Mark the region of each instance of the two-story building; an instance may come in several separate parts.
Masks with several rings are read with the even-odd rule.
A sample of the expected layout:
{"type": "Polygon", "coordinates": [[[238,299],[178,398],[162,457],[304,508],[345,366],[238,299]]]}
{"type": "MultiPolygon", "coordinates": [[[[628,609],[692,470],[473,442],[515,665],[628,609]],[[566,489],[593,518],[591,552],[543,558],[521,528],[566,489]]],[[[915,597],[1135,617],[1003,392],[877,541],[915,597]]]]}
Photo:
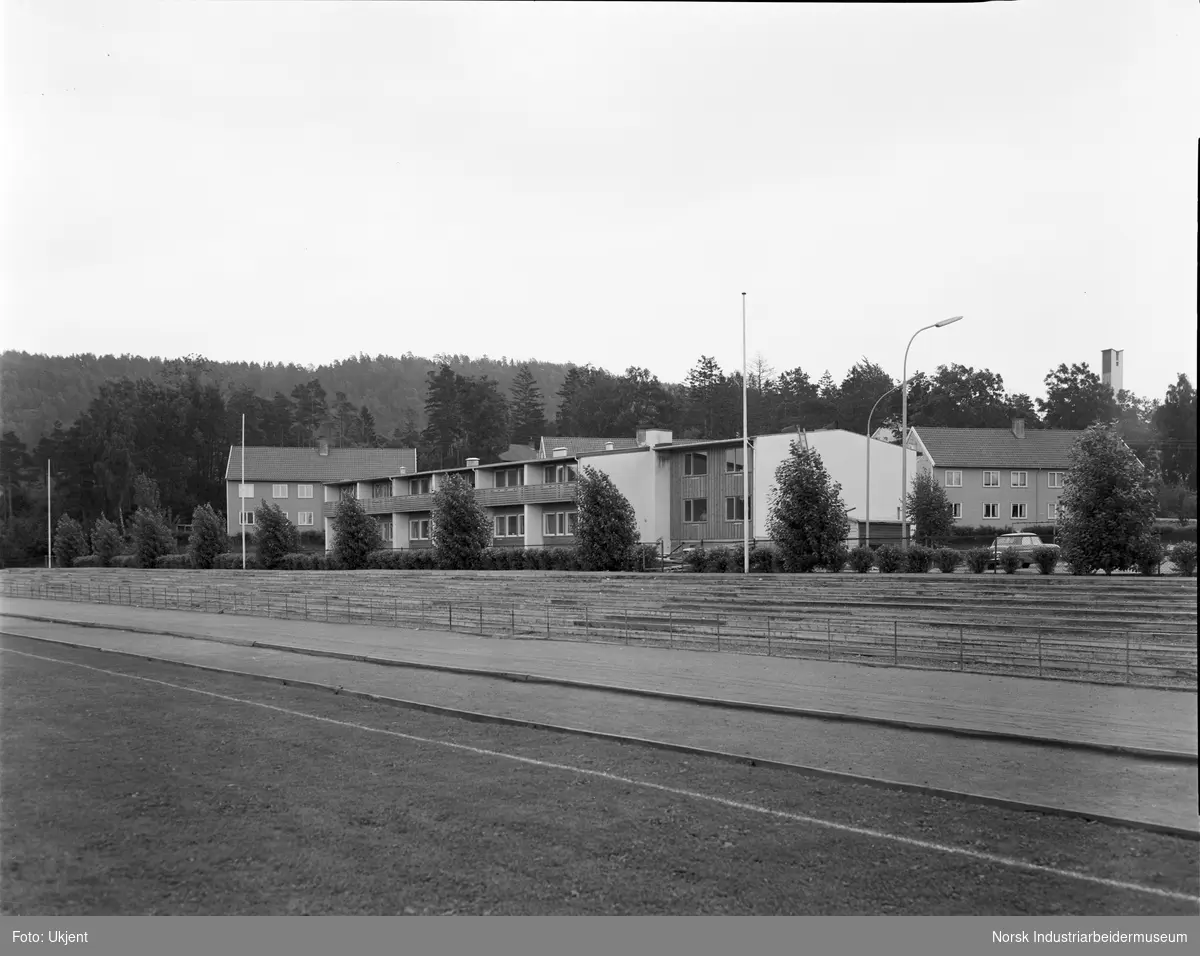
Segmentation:
{"type": "Polygon", "coordinates": [[[243,483],[243,446],[231,446],[226,475],[226,509],[228,534],[240,534],[243,528],[252,533],[255,526],[255,511],[262,499],[279,507],[299,531],[320,531],[323,526],[323,490],[327,482],[392,474],[400,475],[417,471],[415,449],[330,448],[327,442],[321,442],[315,447],[289,447],[245,446],[243,483]]]}
{"type": "Polygon", "coordinates": [[[954,506],[954,520],[967,526],[1011,526],[1018,531],[1022,526],[1056,523],[1058,516],[1058,505],[1071,450],[1083,433],[1079,430],[1053,429],[1026,429],[1024,419],[1014,419],[1010,428],[958,428],[917,426],[910,429],[910,446],[918,455],[919,468],[932,473],[954,506]]]}

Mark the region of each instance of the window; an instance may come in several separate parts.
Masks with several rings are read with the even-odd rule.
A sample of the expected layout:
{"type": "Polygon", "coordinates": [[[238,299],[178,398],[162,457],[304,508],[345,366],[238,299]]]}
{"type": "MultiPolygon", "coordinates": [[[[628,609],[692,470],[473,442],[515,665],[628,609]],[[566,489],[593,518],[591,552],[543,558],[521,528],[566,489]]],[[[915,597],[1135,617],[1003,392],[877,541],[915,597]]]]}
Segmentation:
{"type": "Polygon", "coordinates": [[[255,524],[255,511],[245,511],[240,513],[240,524],[243,526],[251,526],[255,524]]]}
{"type": "Polygon", "coordinates": [[[684,500],[684,522],[703,522],[707,520],[707,499],[701,498],[684,500]]]}
{"type": "Polygon", "coordinates": [[[342,486],[339,490],[341,500],[352,500],[356,498],[356,486],[342,486]]]}
{"type": "Polygon", "coordinates": [[[555,513],[543,513],[543,532],[545,537],[551,537],[577,534],[578,524],[578,512],[559,512],[555,513]]]}
{"type": "Polygon", "coordinates": [[[985,503],[983,506],[983,519],[998,519],[998,503],[985,503]]]}
{"type": "Polygon", "coordinates": [[[744,496],[725,497],[726,521],[740,521],[744,520],[744,496]]]}
{"type": "Polygon", "coordinates": [[[411,541],[426,540],[430,539],[430,519],[422,519],[418,520],[414,519],[409,521],[409,536],[411,541]]]}
{"type": "Polygon", "coordinates": [[[512,487],[519,486],[524,484],[524,468],[510,469],[500,470],[495,472],[495,487],[499,488],[504,487],[512,487]]]}
{"type": "Polygon", "coordinates": [[[524,515],[500,515],[495,518],[495,537],[519,537],[524,535],[524,515]]]}
{"type": "Polygon", "coordinates": [[[1047,506],[1047,519],[1053,521],[1057,520],[1058,514],[1058,507],[1056,503],[1049,503],[1047,506]]]}
{"type": "Polygon", "coordinates": [[[573,465],[551,465],[544,468],[544,483],[558,483],[571,482],[577,479],[576,467],[573,465]]]}
{"type": "Polygon", "coordinates": [[[288,485],[286,484],[272,484],[272,499],[288,499],[288,485]]]}
{"type": "Polygon", "coordinates": [[[373,483],[372,488],[372,498],[384,498],[392,496],[392,485],[390,480],[386,481],[381,481],[373,483]]]}
{"type": "Polygon", "coordinates": [[[945,474],[945,483],[946,487],[962,487],[963,483],[963,477],[961,469],[953,471],[947,470],[945,474]]]}
{"type": "Polygon", "coordinates": [[[238,486],[238,498],[254,498],[254,487],[253,483],[240,483],[238,486]]]}
{"type": "Polygon", "coordinates": [[[1010,473],[1011,479],[1011,487],[1018,488],[1023,488],[1027,487],[1028,481],[1027,482],[1028,473],[1025,471],[1014,471],[1010,473]]]}
{"type": "Polygon", "coordinates": [[[299,484],[297,487],[297,497],[303,499],[309,499],[313,498],[313,484],[299,484]]]}
{"type": "Polygon", "coordinates": [[[983,487],[999,487],[999,472],[995,471],[983,471],[983,487]]]}
{"type": "Polygon", "coordinates": [[[389,542],[393,540],[393,525],[390,519],[380,520],[378,523],[380,535],[383,541],[389,542]]]}
{"type": "Polygon", "coordinates": [[[742,473],[744,470],[743,453],[744,449],[740,446],[726,451],[726,473],[742,473]]]}
{"type": "Polygon", "coordinates": [[[428,494],[430,491],[430,477],[416,478],[409,480],[409,492],[414,495],[419,494],[428,494]]]}
{"type": "Polygon", "coordinates": [[[314,526],[314,512],[310,511],[302,511],[297,513],[297,526],[314,526]]]}
{"type": "Polygon", "coordinates": [[[1027,518],[1027,503],[1011,503],[1011,518],[1023,520],[1027,518]]]}
{"type": "Polygon", "coordinates": [[[684,457],[684,474],[688,476],[703,476],[707,474],[707,455],[704,453],[687,453],[684,457]]]}
{"type": "Polygon", "coordinates": [[[952,503],[952,519],[962,519],[962,505],[959,501],[955,503],[952,503]]]}
{"type": "Polygon", "coordinates": [[[1048,488],[1063,488],[1063,472],[1048,472],[1048,488]]]}

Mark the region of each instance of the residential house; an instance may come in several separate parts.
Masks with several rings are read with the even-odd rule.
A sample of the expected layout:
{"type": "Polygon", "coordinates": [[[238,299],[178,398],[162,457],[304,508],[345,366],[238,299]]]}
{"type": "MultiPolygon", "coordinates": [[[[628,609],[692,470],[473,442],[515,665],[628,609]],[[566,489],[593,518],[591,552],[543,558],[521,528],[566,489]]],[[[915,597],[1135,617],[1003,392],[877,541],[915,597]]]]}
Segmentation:
{"type": "Polygon", "coordinates": [[[316,447],[286,447],[246,446],[244,450],[244,488],[243,483],[243,450],[241,446],[231,446],[226,475],[226,504],[227,526],[229,534],[240,534],[243,526],[252,533],[255,523],[255,510],[263,499],[280,507],[300,532],[322,529],[322,490],[327,482],[351,479],[368,479],[373,476],[400,475],[416,471],[416,453],[414,449],[332,448],[323,441],[316,447]]]}
{"type": "Polygon", "coordinates": [[[1014,418],[1010,428],[910,427],[910,447],[916,452],[920,469],[932,473],[954,506],[954,520],[968,526],[1011,526],[1017,530],[1024,526],[1055,523],[1070,452],[1083,431],[1060,429],[1026,429],[1024,419],[1014,418]]]}

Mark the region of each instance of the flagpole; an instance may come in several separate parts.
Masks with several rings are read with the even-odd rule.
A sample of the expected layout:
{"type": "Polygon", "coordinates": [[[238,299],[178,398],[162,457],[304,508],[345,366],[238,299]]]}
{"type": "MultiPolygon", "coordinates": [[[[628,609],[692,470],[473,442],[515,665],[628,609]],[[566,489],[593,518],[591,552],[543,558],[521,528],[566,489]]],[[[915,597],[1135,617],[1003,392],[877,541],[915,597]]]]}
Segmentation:
{"type": "Polygon", "coordinates": [[[748,385],[746,341],[746,293],[743,292],[743,427],[743,535],[744,573],[748,574],[750,566],[750,524],[751,505],[749,480],[750,472],[750,461],[748,451],[748,385]]]}
{"type": "Polygon", "coordinates": [[[47,461],[47,540],[48,544],[47,569],[51,569],[53,556],[52,548],[51,499],[51,463],[49,459],[47,461]]]}
{"type": "Polygon", "coordinates": [[[242,558],[243,560],[242,569],[246,570],[246,534],[245,511],[245,416],[243,412],[242,419],[242,430],[241,441],[242,445],[241,462],[241,485],[239,489],[239,493],[241,502],[241,512],[240,519],[242,534],[242,558]]]}

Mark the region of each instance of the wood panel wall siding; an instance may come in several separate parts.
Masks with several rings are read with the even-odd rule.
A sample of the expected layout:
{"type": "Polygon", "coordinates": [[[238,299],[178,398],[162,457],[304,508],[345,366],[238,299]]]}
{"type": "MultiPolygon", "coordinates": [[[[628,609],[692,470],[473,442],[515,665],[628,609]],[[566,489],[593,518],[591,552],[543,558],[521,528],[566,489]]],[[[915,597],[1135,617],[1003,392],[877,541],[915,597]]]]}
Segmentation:
{"type": "Polygon", "coordinates": [[[735,519],[740,505],[743,515],[747,507],[742,447],[707,449],[702,460],[696,452],[677,452],[671,456],[671,536],[674,542],[740,542],[743,537],[743,522],[735,519]],[[729,520],[730,504],[726,499],[732,499],[733,520],[729,520]],[[703,520],[694,520],[699,512],[703,512],[703,520]]]}

